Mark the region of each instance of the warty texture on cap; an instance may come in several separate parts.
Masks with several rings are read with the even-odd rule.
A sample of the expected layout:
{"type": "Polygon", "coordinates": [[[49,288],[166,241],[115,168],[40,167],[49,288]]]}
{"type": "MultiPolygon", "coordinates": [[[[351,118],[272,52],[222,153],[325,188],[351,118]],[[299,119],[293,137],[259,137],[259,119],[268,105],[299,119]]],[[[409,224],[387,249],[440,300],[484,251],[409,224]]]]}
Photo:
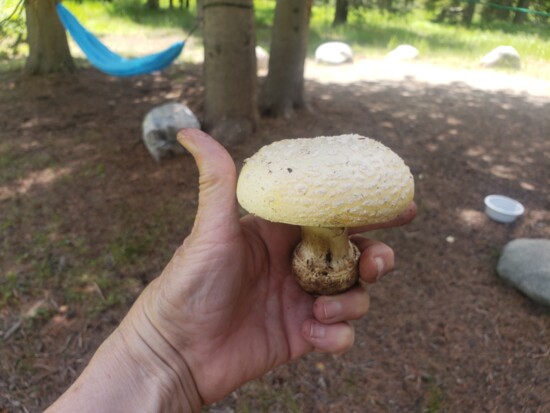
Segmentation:
{"type": "Polygon", "coordinates": [[[248,212],[270,221],[305,226],[342,227],[352,227],[387,221],[397,216],[408,206],[414,195],[414,181],[409,169],[398,155],[378,141],[358,135],[335,136],[281,140],[263,147],[254,155],[246,160],[239,177],[237,195],[240,204],[248,212]]]}

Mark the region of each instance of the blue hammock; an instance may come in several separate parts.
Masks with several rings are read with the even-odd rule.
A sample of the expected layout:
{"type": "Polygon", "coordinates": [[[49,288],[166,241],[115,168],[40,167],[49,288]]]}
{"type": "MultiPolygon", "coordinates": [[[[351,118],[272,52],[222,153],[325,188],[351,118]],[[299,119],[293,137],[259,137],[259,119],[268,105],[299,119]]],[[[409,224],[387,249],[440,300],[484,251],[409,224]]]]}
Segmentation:
{"type": "Polygon", "coordinates": [[[99,70],[107,74],[120,77],[146,74],[163,69],[171,64],[180,54],[185,44],[184,41],[177,42],[165,50],[157,53],[138,58],[130,59],[125,58],[113,52],[109,49],[96,37],[80,24],[78,20],[59,2],[56,7],[58,15],[63,25],[87,57],[91,64],[99,70]]]}

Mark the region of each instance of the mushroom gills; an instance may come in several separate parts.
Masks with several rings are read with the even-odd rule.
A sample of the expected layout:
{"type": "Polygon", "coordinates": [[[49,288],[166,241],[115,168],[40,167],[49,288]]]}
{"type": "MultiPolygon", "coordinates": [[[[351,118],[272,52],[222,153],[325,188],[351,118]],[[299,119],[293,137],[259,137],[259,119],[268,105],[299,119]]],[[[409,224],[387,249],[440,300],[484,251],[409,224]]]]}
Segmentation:
{"type": "Polygon", "coordinates": [[[292,262],[292,269],[298,283],[308,293],[319,295],[330,295],[342,292],[354,286],[359,278],[358,263],[360,252],[356,245],[349,240],[347,229],[343,227],[331,228],[302,226],[302,241],[295,249],[292,262]]]}

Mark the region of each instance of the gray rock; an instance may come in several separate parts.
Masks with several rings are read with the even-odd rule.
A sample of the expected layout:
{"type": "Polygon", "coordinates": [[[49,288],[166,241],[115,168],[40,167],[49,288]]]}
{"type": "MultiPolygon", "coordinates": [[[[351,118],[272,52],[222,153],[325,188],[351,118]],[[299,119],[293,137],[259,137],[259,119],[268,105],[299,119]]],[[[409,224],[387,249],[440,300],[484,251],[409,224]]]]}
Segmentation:
{"type": "Polygon", "coordinates": [[[147,113],[142,124],[142,138],[145,145],[151,155],[157,162],[163,159],[185,151],[183,147],[177,142],[177,132],[183,128],[200,128],[200,123],[197,118],[187,106],[179,103],[168,103],[153,109],[147,113]]]}
{"type": "Polygon", "coordinates": [[[386,60],[397,61],[404,61],[416,59],[419,55],[419,51],[413,45],[400,45],[387,54],[385,57],[386,60]]]}
{"type": "Polygon", "coordinates": [[[315,58],[317,62],[321,63],[337,65],[353,61],[353,53],[351,47],[345,43],[341,42],[328,42],[323,44],[322,44],[316,49],[315,54],[315,58]]]}
{"type": "Polygon", "coordinates": [[[483,57],[480,62],[481,66],[486,67],[496,67],[496,66],[513,68],[518,69],[521,67],[520,55],[514,47],[510,46],[498,46],[483,57]]]}
{"type": "Polygon", "coordinates": [[[550,306],[550,240],[544,239],[518,239],[510,242],[505,246],[503,250],[497,266],[497,271],[499,275],[535,301],[544,305],[550,306]]]}

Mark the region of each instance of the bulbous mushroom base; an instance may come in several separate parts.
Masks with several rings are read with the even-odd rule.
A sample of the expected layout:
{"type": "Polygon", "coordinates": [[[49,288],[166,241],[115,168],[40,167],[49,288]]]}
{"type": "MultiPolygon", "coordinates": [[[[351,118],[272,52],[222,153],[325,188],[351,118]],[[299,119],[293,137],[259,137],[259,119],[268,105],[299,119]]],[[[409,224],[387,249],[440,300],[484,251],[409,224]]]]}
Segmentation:
{"type": "Polygon", "coordinates": [[[360,253],[359,248],[349,241],[345,228],[322,228],[302,227],[302,242],[295,248],[292,264],[292,268],[298,284],[307,292],[316,295],[334,295],[345,291],[354,286],[359,278],[358,263],[360,253]]]}

